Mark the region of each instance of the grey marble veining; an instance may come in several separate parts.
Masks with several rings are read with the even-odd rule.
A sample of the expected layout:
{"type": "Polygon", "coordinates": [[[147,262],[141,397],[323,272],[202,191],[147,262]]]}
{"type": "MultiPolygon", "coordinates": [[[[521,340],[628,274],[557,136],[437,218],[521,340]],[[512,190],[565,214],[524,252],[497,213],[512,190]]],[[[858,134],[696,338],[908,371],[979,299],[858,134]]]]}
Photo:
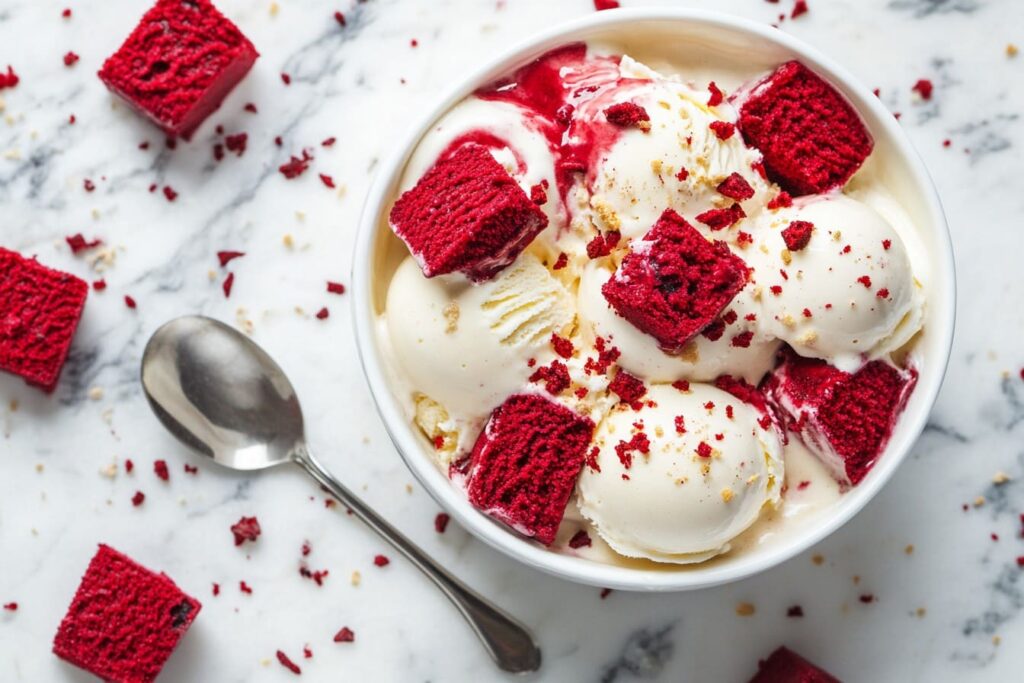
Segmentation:
{"type": "MultiPolygon", "coordinates": [[[[0,611],[0,680],[21,682],[90,680],[49,655],[50,640],[96,542],[104,541],[171,575],[205,607],[161,681],[289,681],[273,655],[280,648],[302,666],[305,680],[443,681],[500,680],[465,625],[414,569],[397,559],[382,570],[371,562],[384,544],[325,500],[299,473],[277,472],[250,479],[199,463],[161,431],[141,396],[136,371],[145,339],[163,320],[194,311],[246,325],[292,376],[303,399],[312,443],[348,484],[457,573],[533,626],[545,647],[544,681],[744,681],[771,649],[785,642],[848,681],[1013,681],[1024,667],[1024,587],[1016,558],[1024,554],[1020,514],[1024,511],[1024,314],[1020,256],[1024,251],[1024,185],[1019,150],[1024,143],[1024,56],[1007,57],[1007,44],[1024,45],[1024,3],[1008,0],[811,0],[809,14],[779,26],[820,48],[852,70],[900,119],[933,175],[946,207],[956,248],[959,289],[958,331],[946,383],[925,435],[888,487],[852,522],[809,552],[748,581],[692,594],[630,595],[568,584],[511,563],[452,524],[443,536],[432,529],[437,506],[404,469],[374,412],[355,355],[347,299],[324,292],[326,279],[347,281],[357,216],[375,166],[418,113],[462,71],[539,29],[594,11],[590,0],[368,0],[277,0],[218,0],[263,53],[255,69],[190,143],[167,149],[162,135],[112,99],[94,75],[148,4],[126,0],[0,0],[0,67],[12,64],[23,79],[18,88],[0,91],[0,244],[109,286],[93,293],[59,389],[50,399],[4,375],[0,386],[0,603],[19,602],[18,612],[0,611]],[[213,160],[216,125],[249,135],[245,155],[213,160]],[[228,527],[243,515],[257,514],[265,532],[257,544],[234,548],[228,527]],[[104,259],[71,255],[62,238],[78,232],[105,240],[104,259]],[[289,182],[275,169],[306,147],[316,156],[309,172],[289,182]],[[331,571],[321,588],[299,575],[301,544],[311,542],[308,567],[331,571]],[[919,77],[935,83],[933,100],[923,103],[910,90],[919,77]],[[158,457],[171,463],[171,482],[159,482],[151,468],[158,457]],[[215,251],[245,250],[246,256],[220,269],[215,251]],[[334,644],[331,637],[345,624],[357,632],[354,644],[334,644]],[[220,290],[228,271],[236,275],[230,300],[220,290]],[[757,606],[749,618],[734,613],[740,601],[757,606]],[[82,57],[71,69],[61,61],[68,49],[82,57]],[[330,174],[338,188],[326,189],[318,174],[330,174]],[[138,509],[129,502],[136,490],[147,495],[138,509]],[[331,311],[327,321],[312,317],[324,305],[331,311]],[[165,185],[179,193],[173,203],[163,196],[165,185]],[[182,471],[185,462],[200,466],[197,476],[182,471]],[[117,477],[101,473],[116,461],[117,477]],[[797,604],[804,617],[785,616],[797,604]],[[345,11],[344,29],[332,16],[345,11]]],[[[771,23],[792,9],[792,0],[708,0],[685,3],[771,23]]],[[[625,7],[683,5],[675,1],[622,0],[625,7]]]]}

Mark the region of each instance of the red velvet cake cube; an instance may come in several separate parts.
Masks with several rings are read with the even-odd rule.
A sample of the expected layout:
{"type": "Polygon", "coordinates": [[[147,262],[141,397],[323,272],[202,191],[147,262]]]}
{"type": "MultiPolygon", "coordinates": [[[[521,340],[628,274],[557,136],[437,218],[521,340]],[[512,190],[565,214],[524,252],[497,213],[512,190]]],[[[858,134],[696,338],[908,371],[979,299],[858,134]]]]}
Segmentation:
{"type": "Polygon", "coordinates": [[[0,248],[0,369],[21,376],[28,383],[51,393],[55,388],[84,308],[88,290],[86,282],[72,275],[47,268],[34,260],[23,258],[19,254],[0,248]]]}
{"type": "Polygon", "coordinates": [[[146,683],[154,680],[201,609],[200,603],[180,590],[170,578],[150,571],[108,546],[102,544],[91,561],[55,638],[53,650],[57,656],[105,680],[120,683],[146,683]]]}
{"type": "Polygon", "coordinates": [[[841,683],[838,679],[813,664],[799,655],[785,647],[778,647],[767,659],[760,662],[757,674],[748,683],[841,683]]]}
{"type": "Polygon", "coordinates": [[[444,157],[396,202],[390,214],[390,224],[395,233],[406,243],[427,278],[460,270],[474,281],[487,280],[513,262],[518,255],[547,224],[547,217],[484,146],[469,144],[444,157]]]}
{"type": "Polygon", "coordinates": [[[888,442],[896,422],[916,382],[917,372],[913,369],[903,370],[881,360],[871,361],[853,374],[842,371],[821,360],[804,358],[791,351],[785,353],[783,362],[766,383],[766,390],[780,410],[790,429],[800,434],[805,445],[815,453],[832,472],[838,481],[847,485],[857,485],[872,467],[888,442]]]}
{"type": "Polygon", "coordinates": [[[635,241],[618,269],[602,288],[603,295],[616,312],[640,330],[654,337],[666,352],[675,353],[681,351],[685,344],[713,321],[746,284],[749,271],[742,259],[732,253],[724,242],[707,240],[683,218],[671,209],[667,209],[642,240],[635,241]]]}
{"type": "Polygon", "coordinates": [[[789,61],[755,85],[741,104],[738,126],[746,142],[762,152],[764,165],[769,177],[793,195],[817,194],[844,185],[873,150],[873,140],[860,117],[845,97],[830,84],[798,61],[789,61]]]}
{"type": "Polygon", "coordinates": [[[554,541],[558,528],[584,462],[585,451],[590,442],[594,426],[592,421],[540,395],[518,394],[510,397],[494,411],[471,452],[468,479],[468,495],[472,504],[522,533],[548,545],[554,541]]]}
{"type": "Polygon", "coordinates": [[[157,0],[119,49],[104,64],[98,75],[109,89],[123,98],[136,110],[150,119],[169,135],[187,138],[213,112],[250,69],[258,56],[253,44],[207,0],[157,0]]]}

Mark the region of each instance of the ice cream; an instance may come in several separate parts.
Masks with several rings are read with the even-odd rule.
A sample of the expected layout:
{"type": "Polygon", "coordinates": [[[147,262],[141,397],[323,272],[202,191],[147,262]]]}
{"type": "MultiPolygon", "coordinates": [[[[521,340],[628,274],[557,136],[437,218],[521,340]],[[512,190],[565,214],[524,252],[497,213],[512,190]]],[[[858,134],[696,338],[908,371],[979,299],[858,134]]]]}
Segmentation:
{"type": "Polygon", "coordinates": [[[736,200],[720,193],[717,188],[731,173],[738,173],[750,186],[751,196],[739,202],[748,215],[767,202],[770,187],[755,168],[761,158],[760,152],[746,146],[738,134],[722,139],[709,124],[716,121],[724,122],[733,117],[731,105],[723,100],[715,106],[707,105],[712,95],[706,90],[698,90],[676,79],[666,78],[626,56],[620,64],[623,83],[581,107],[578,113],[582,125],[593,126],[605,116],[602,111],[610,102],[629,101],[641,106],[650,117],[649,128],[625,130],[597,160],[589,194],[589,206],[597,223],[603,227],[621,231],[626,238],[641,237],[668,207],[691,219],[709,209],[729,207],[736,200]]]}
{"type": "Polygon", "coordinates": [[[478,89],[437,120],[411,155],[388,219],[404,259],[390,277],[380,325],[397,392],[437,463],[477,510],[551,550],[603,562],[689,564],[745,550],[811,523],[815,515],[872,472],[914,383],[882,380],[904,377],[923,318],[922,265],[910,215],[882,182],[872,137],[852,106],[826,80],[795,62],[769,73],[719,74],[705,65],[659,73],[614,50],[576,43],[560,47],[478,89]],[[883,411],[854,406],[864,396],[885,396],[883,411]],[[806,364],[820,383],[793,381],[806,364]],[[748,84],[728,93],[715,84],[748,84]]]}
{"type": "Polygon", "coordinates": [[[767,211],[758,218],[754,248],[746,250],[748,263],[753,269],[761,310],[760,316],[762,333],[784,340],[802,355],[825,359],[842,370],[854,371],[865,361],[891,352],[905,344],[921,327],[924,294],[915,280],[908,255],[900,236],[882,216],[865,204],[840,194],[809,197],[777,212],[767,211]],[[793,242],[791,225],[805,230],[806,245],[793,242]]]}
{"type": "Polygon", "coordinates": [[[446,440],[440,450],[450,455],[451,447],[471,445],[488,414],[510,394],[526,384],[533,371],[527,362],[532,358],[541,363],[554,356],[549,343],[552,334],[563,331],[574,319],[574,304],[569,294],[534,256],[522,254],[515,264],[487,282],[474,286],[456,274],[426,280],[412,257],[403,262],[392,279],[386,302],[388,334],[396,357],[417,392],[414,398],[417,419],[431,441],[440,433],[446,440]]]}
{"type": "Polygon", "coordinates": [[[603,421],[595,434],[596,458],[585,467],[578,482],[580,510],[612,548],[622,555],[682,564],[702,561],[728,550],[729,541],[751,525],[765,506],[778,504],[783,477],[782,447],[769,422],[767,429],[758,424],[758,412],[729,394],[709,385],[692,384],[686,393],[665,385],[652,387],[647,397],[657,405],[636,411],[616,410],[603,421]]]}

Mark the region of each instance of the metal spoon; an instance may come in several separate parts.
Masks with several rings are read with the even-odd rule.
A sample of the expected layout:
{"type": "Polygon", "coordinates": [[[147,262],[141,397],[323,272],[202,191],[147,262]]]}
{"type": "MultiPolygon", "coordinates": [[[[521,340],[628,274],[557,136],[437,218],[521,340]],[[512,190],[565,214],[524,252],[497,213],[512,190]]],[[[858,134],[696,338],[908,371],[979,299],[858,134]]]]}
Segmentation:
{"type": "Polygon", "coordinates": [[[158,418],[179,440],[222,465],[237,470],[258,470],[288,462],[296,463],[432,580],[461,612],[498,666],[505,671],[521,673],[539,670],[542,654],[526,629],[475,592],[466,587],[342,485],[312,456],[305,442],[303,417],[294,389],[279,366],[253,341],[225,324],[209,318],[188,315],[168,322],[155,332],[147,344],[142,361],[141,379],[147,397],[158,418]]]}

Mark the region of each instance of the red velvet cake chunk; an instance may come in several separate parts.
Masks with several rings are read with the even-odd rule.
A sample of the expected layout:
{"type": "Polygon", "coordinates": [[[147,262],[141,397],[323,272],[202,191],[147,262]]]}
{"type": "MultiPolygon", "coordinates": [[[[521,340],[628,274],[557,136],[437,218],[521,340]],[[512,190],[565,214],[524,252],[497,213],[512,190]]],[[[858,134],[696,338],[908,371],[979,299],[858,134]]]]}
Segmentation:
{"type": "Polygon", "coordinates": [[[89,565],[67,613],[59,627],[52,649],[57,656],[105,680],[120,683],[147,683],[156,679],[166,661],[201,609],[200,603],[180,590],[170,578],[150,571],[108,546],[102,544],[89,565]]]}
{"type": "Polygon", "coordinates": [[[746,100],[741,103],[738,126],[746,142],[762,151],[764,164],[769,177],[793,195],[816,194],[844,185],[873,150],[873,141],[862,120],[844,96],[830,84],[799,62],[791,61],[782,65],[774,72],[754,86],[746,100]]]}
{"type": "Polygon", "coordinates": [[[123,98],[135,109],[150,119],[169,135],[188,138],[204,119],[217,109],[228,94],[250,69],[258,56],[256,49],[234,24],[223,16],[208,0],[157,0],[119,49],[104,64],[98,75],[109,89],[123,98]]]}
{"type": "Polygon", "coordinates": [[[871,361],[852,374],[840,370],[821,360],[804,358],[790,351],[785,354],[783,362],[766,384],[766,390],[784,415],[790,428],[801,435],[803,441],[830,469],[837,480],[848,485],[857,485],[874,464],[887,443],[897,420],[916,382],[917,374],[914,369],[903,370],[883,361],[871,361]]]}
{"type": "Polygon", "coordinates": [[[767,659],[760,662],[757,674],[748,683],[841,683],[838,679],[813,664],[799,655],[785,647],[778,647],[767,659]]]}
{"type": "Polygon", "coordinates": [[[667,209],[643,239],[633,243],[630,251],[614,274],[602,288],[603,295],[617,313],[642,331],[654,337],[662,348],[671,353],[679,352],[688,341],[711,323],[746,284],[749,271],[742,259],[733,254],[723,242],[709,241],[672,209],[667,209]]]}
{"type": "Polygon", "coordinates": [[[513,262],[518,255],[547,224],[547,218],[484,146],[469,143],[444,157],[396,202],[390,214],[390,222],[394,231],[407,245],[427,277],[460,271],[475,281],[487,280],[513,262]]]}
{"type": "Polygon", "coordinates": [[[16,253],[0,248],[0,369],[21,376],[28,383],[49,392],[54,390],[84,308],[89,284],[75,276],[47,268],[34,260],[26,259],[16,253]]]}
{"type": "Polygon", "coordinates": [[[470,457],[468,491],[470,502],[481,510],[546,545],[553,542],[584,461],[585,451],[590,442],[594,426],[591,420],[539,395],[518,394],[510,397],[494,411],[475,444],[470,457]]]}

